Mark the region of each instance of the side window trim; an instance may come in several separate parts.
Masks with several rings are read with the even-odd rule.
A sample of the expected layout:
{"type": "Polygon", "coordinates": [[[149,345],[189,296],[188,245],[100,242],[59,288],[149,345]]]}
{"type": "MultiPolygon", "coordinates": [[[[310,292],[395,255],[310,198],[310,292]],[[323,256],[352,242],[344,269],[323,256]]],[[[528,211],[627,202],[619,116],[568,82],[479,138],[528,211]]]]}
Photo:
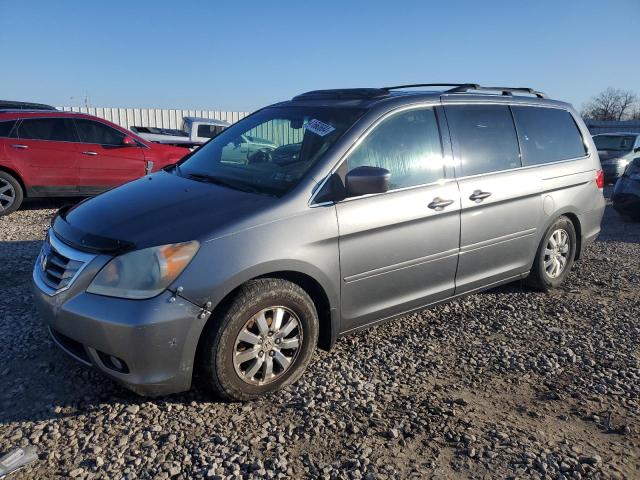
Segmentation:
{"type": "Polygon", "coordinates": [[[442,150],[444,174],[444,180],[455,180],[456,176],[455,167],[453,147],[450,131],[444,107],[442,105],[438,105],[434,107],[435,109],[439,131],[442,150]]]}
{"type": "Polygon", "coordinates": [[[512,109],[513,105],[509,103],[508,107],[513,125],[516,135],[516,139],[518,147],[518,152],[520,164],[517,168],[521,168],[525,166],[523,158],[523,149],[520,138],[520,134],[517,123],[515,119],[514,113],[512,109]]]}

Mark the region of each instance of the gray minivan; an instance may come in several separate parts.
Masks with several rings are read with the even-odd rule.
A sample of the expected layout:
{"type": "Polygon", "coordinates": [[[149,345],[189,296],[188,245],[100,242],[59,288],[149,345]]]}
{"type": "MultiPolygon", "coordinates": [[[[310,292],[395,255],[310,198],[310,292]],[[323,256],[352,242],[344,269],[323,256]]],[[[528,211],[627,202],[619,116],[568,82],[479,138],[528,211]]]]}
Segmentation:
{"type": "Polygon", "coordinates": [[[458,297],[524,278],[543,291],[560,285],[585,248],[598,235],[604,208],[603,177],[597,151],[583,122],[570,105],[549,99],[532,89],[482,87],[476,84],[426,85],[313,91],[262,109],[231,126],[177,164],[60,211],[52,223],[33,271],[35,298],[55,343],[79,361],[96,367],[140,394],[157,395],[190,389],[195,370],[214,393],[226,399],[250,400],[294,382],[303,373],[317,345],[329,349],[341,335],[458,297]],[[242,163],[226,154],[244,136],[266,139],[277,147],[248,151],[242,163]]]}

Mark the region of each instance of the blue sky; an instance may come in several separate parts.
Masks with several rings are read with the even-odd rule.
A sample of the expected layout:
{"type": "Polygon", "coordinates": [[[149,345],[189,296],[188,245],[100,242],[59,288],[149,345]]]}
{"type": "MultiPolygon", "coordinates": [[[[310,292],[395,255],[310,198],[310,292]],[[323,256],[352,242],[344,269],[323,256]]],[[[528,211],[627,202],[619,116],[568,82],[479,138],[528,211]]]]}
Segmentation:
{"type": "Polygon", "coordinates": [[[91,106],[194,108],[249,111],[310,89],[363,86],[377,86],[422,82],[476,82],[484,84],[535,87],[579,107],[592,95],[609,86],[640,91],[640,6],[640,0],[450,1],[446,2],[406,1],[357,2],[325,0],[307,1],[137,1],[58,1],[0,0],[0,98],[80,106],[88,93],[91,106]]]}

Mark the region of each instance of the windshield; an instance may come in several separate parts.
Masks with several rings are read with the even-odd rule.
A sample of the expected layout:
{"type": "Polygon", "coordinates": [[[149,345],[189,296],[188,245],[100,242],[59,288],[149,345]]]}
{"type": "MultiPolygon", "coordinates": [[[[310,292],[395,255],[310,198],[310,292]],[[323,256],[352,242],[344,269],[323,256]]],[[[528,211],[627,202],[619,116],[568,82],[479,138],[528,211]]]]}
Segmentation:
{"type": "Polygon", "coordinates": [[[632,149],[636,136],[604,135],[597,135],[592,138],[598,150],[621,151],[629,151],[632,149]]]}
{"type": "Polygon", "coordinates": [[[354,123],[364,113],[363,109],[320,107],[285,106],[281,107],[269,107],[234,124],[196,151],[179,167],[178,174],[198,180],[215,182],[233,188],[280,196],[291,190],[310,169],[318,162],[329,149],[354,123]]]}

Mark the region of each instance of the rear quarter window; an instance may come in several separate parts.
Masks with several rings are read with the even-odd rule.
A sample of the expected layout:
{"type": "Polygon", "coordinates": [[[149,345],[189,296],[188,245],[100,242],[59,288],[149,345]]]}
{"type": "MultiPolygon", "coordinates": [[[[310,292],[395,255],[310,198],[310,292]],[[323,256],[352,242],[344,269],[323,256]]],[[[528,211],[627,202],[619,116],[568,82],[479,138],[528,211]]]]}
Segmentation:
{"type": "Polygon", "coordinates": [[[513,113],[521,146],[524,166],[536,165],[586,156],[586,151],[582,136],[572,116],[568,111],[556,108],[520,106],[512,106],[513,113]]]}

